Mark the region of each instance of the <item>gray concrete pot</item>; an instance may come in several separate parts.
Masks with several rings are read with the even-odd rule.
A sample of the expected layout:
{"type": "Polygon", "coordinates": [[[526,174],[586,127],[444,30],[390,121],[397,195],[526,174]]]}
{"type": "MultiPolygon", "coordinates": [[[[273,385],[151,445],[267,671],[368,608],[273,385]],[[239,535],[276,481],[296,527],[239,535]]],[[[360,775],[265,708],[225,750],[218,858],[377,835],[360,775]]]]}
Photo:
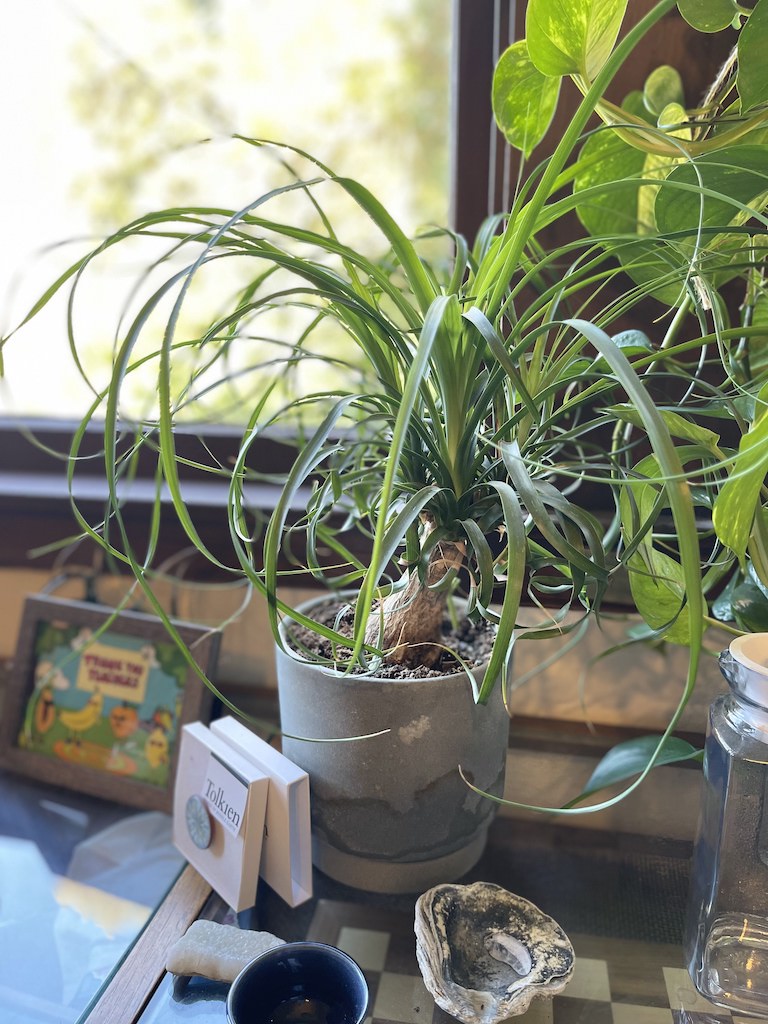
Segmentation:
{"type": "Polygon", "coordinates": [[[436,884],[457,880],[476,863],[484,849],[488,828],[498,805],[470,790],[460,776],[458,765],[479,788],[499,796],[503,791],[509,719],[498,687],[485,707],[476,705],[466,673],[429,679],[398,680],[344,676],[277,649],[277,669],[282,730],[291,736],[324,739],[359,736],[389,729],[386,734],[368,739],[332,743],[283,738],[283,752],[310,775],[314,864],[327,875],[352,886],[378,892],[421,892],[436,884]]]}

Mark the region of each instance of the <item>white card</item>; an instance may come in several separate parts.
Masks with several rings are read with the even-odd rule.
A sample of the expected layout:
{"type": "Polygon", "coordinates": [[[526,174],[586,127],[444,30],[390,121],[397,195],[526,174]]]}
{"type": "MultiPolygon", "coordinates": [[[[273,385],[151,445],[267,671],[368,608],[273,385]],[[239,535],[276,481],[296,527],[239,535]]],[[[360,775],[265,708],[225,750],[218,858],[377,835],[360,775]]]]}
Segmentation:
{"type": "Polygon", "coordinates": [[[237,836],[240,832],[243,824],[248,793],[248,786],[212,753],[209,759],[202,795],[211,813],[232,835],[237,836]]]}

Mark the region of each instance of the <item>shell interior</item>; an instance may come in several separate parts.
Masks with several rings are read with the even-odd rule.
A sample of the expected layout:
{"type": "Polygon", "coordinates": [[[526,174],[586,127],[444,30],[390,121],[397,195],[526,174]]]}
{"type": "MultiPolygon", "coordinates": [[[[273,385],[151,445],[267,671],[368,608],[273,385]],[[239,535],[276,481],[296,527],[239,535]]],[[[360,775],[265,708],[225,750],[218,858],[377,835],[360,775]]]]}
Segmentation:
{"type": "Polygon", "coordinates": [[[440,1007],[467,1024],[494,1024],[525,1012],[534,996],[555,994],[564,988],[573,970],[574,954],[570,941],[557,923],[532,903],[492,883],[478,882],[471,885],[439,885],[423,894],[417,902],[415,927],[419,965],[426,985],[440,1007]]]}

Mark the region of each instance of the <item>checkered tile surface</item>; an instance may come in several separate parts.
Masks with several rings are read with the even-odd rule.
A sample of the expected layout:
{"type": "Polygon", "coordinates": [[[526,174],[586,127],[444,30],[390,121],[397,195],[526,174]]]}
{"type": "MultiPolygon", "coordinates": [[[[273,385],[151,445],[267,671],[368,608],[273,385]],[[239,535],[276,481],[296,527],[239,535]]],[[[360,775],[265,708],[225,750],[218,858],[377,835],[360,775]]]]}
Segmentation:
{"type": "MultiPolygon", "coordinates": [[[[526,1014],[514,1019],[522,1024],[755,1024],[755,1019],[735,1015],[712,1005],[697,994],[682,964],[680,947],[590,936],[571,935],[577,957],[573,976],[563,993],[551,1000],[534,1000],[526,1014]]],[[[332,943],[349,953],[361,965],[370,985],[372,1014],[368,1024],[452,1024],[453,1018],[437,1007],[423,984],[416,960],[412,922],[405,914],[323,899],[318,903],[307,938],[332,943]]]]}

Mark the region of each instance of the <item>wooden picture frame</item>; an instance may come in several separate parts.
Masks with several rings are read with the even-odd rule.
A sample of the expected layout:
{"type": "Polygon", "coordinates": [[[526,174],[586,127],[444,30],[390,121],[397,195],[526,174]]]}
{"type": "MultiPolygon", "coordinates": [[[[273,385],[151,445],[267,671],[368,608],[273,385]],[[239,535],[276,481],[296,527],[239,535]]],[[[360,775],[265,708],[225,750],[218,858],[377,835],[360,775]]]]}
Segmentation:
{"type": "MultiPolygon", "coordinates": [[[[160,618],[132,611],[119,611],[91,603],[37,596],[26,598],[13,667],[0,715],[0,764],[11,770],[50,783],[147,810],[172,811],[173,791],[182,726],[190,721],[208,721],[213,696],[167,632],[160,618]]],[[[198,625],[175,621],[174,626],[208,676],[213,671],[218,653],[220,634],[198,625]]]]}

